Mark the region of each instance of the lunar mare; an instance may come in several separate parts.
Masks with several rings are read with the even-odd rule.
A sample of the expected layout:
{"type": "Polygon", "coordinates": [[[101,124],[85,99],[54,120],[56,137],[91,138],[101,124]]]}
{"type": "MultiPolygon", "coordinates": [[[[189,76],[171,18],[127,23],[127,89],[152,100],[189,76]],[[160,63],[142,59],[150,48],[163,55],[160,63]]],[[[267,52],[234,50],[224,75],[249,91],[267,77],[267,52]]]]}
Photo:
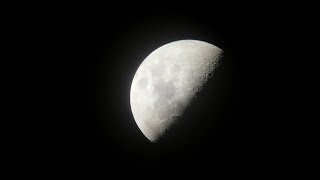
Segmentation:
{"type": "Polygon", "coordinates": [[[175,123],[182,118],[177,117],[181,117],[186,109],[191,103],[197,92],[201,91],[204,85],[211,76],[218,65],[224,52],[219,48],[206,42],[195,40],[181,40],[166,44],[153,51],[151,54],[146,57],[137,70],[132,81],[130,93],[130,103],[132,112],[137,125],[144,135],[152,142],[157,142],[170,128],[175,123]]]}

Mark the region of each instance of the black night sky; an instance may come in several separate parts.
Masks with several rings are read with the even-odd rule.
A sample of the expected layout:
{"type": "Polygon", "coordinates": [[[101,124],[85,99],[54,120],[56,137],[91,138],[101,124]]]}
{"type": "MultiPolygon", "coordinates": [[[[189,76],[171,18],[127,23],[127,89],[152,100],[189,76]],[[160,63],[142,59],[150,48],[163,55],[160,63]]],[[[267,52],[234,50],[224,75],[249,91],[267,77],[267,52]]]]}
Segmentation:
{"type": "MultiPolygon", "coordinates": [[[[265,57],[259,55],[264,47],[259,43],[269,38],[261,33],[263,19],[253,20],[253,13],[250,8],[232,8],[226,5],[213,6],[209,3],[196,6],[173,8],[136,9],[132,8],[123,9],[110,6],[104,10],[68,8],[62,9],[43,19],[46,25],[39,30],[43,35],[44,48],[46,52],[43,57],[46,65],[41,67],[44,72],[50,75],[49,79],[43,77],[43,82],[50,82],[43,97],[50,112],[43,115],[43,126],[39,129],[49,136],[40,136],[37,145],[43,147],[39,151],[43,163],[52,174],[66,173],[73,176],[100,174],[105,177],[116,176],[141,177],[200,177],[205,176],[214,177],[216,173],[234,175],[258,168],[257,163],[262,156],[256,143],[260,140],[254,132],[259,131],[259,127],[249,115],[255,105],[252,101],[260,96],[251,92],[256,92],[255,80],[253,80],[252,69],[256,60],[263,61],[265,57]],[[200,94],[198,99],[185,114],[184,123],[180,131],[170,134],[171,138],[166,143],[152,144],[144,137],[135,123],[130,107],[129,98],[130,87],[135,72],[147,55],[160,46],[173,41],[184,39],[192,39],[205,41],[213,44],[224,50],[224,57],[218,69],[200,94]]],[[[259,67],[253,68],[259,71],[259,67]]]]}

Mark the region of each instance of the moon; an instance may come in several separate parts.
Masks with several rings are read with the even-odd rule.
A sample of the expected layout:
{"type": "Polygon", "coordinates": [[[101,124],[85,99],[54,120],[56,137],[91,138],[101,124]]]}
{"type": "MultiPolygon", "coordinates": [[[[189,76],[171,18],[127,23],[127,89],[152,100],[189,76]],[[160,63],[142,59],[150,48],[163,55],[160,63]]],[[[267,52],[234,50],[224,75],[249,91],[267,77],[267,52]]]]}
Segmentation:
{"type": "Polygon", "coordinates": [[[214,45],[203,41],[195,40],[179,40],[164,45],[155,50],[149,55],[145,59],[138,68],[135,74],[131,85],[130,94],[130,103],[133,116],[137,125],[146,138],[152,142],[158,142],[174,124],[182,120],[183,113],[187,108],[191,106],[193,100],[198,92],[200,92],[207,81],[212,75],[219,64],[223,55],[223,50],[214,45]]]}

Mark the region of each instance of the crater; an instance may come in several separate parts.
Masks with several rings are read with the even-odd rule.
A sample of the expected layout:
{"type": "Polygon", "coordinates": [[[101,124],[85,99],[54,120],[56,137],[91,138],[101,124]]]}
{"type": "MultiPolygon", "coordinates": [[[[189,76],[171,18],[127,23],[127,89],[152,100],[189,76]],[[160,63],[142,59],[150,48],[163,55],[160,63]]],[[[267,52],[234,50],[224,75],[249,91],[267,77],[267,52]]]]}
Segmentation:
{"type": "Polygon", "coordinates": [[[178,102],[174,104],[175,114],[175,116],[182,116],[183,113],[186,107],[186,105],[181,102],[178,102]]]}

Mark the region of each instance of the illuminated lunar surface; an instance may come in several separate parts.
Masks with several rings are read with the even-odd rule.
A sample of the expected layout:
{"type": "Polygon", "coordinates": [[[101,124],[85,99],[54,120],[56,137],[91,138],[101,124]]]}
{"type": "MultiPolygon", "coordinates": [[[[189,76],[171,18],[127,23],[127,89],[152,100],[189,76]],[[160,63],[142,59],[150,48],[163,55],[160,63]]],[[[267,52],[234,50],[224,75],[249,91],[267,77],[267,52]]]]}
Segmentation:
{"type": "Polygon", "coordinates": [[[216,68],[219,63],[223,53],[221,49],[213,45],[206,42],[195,40],[181,40],[166,44],[153,51],[141,64],[135,74],[132,83],[130,93],[130,103],[132,112],[137,125],[144,135],[152,142],[156,142],[176,123],[183,120],[183,114],[186,109],[192,107],[192,101],[197,93],[201,90],[216,68]]]}

